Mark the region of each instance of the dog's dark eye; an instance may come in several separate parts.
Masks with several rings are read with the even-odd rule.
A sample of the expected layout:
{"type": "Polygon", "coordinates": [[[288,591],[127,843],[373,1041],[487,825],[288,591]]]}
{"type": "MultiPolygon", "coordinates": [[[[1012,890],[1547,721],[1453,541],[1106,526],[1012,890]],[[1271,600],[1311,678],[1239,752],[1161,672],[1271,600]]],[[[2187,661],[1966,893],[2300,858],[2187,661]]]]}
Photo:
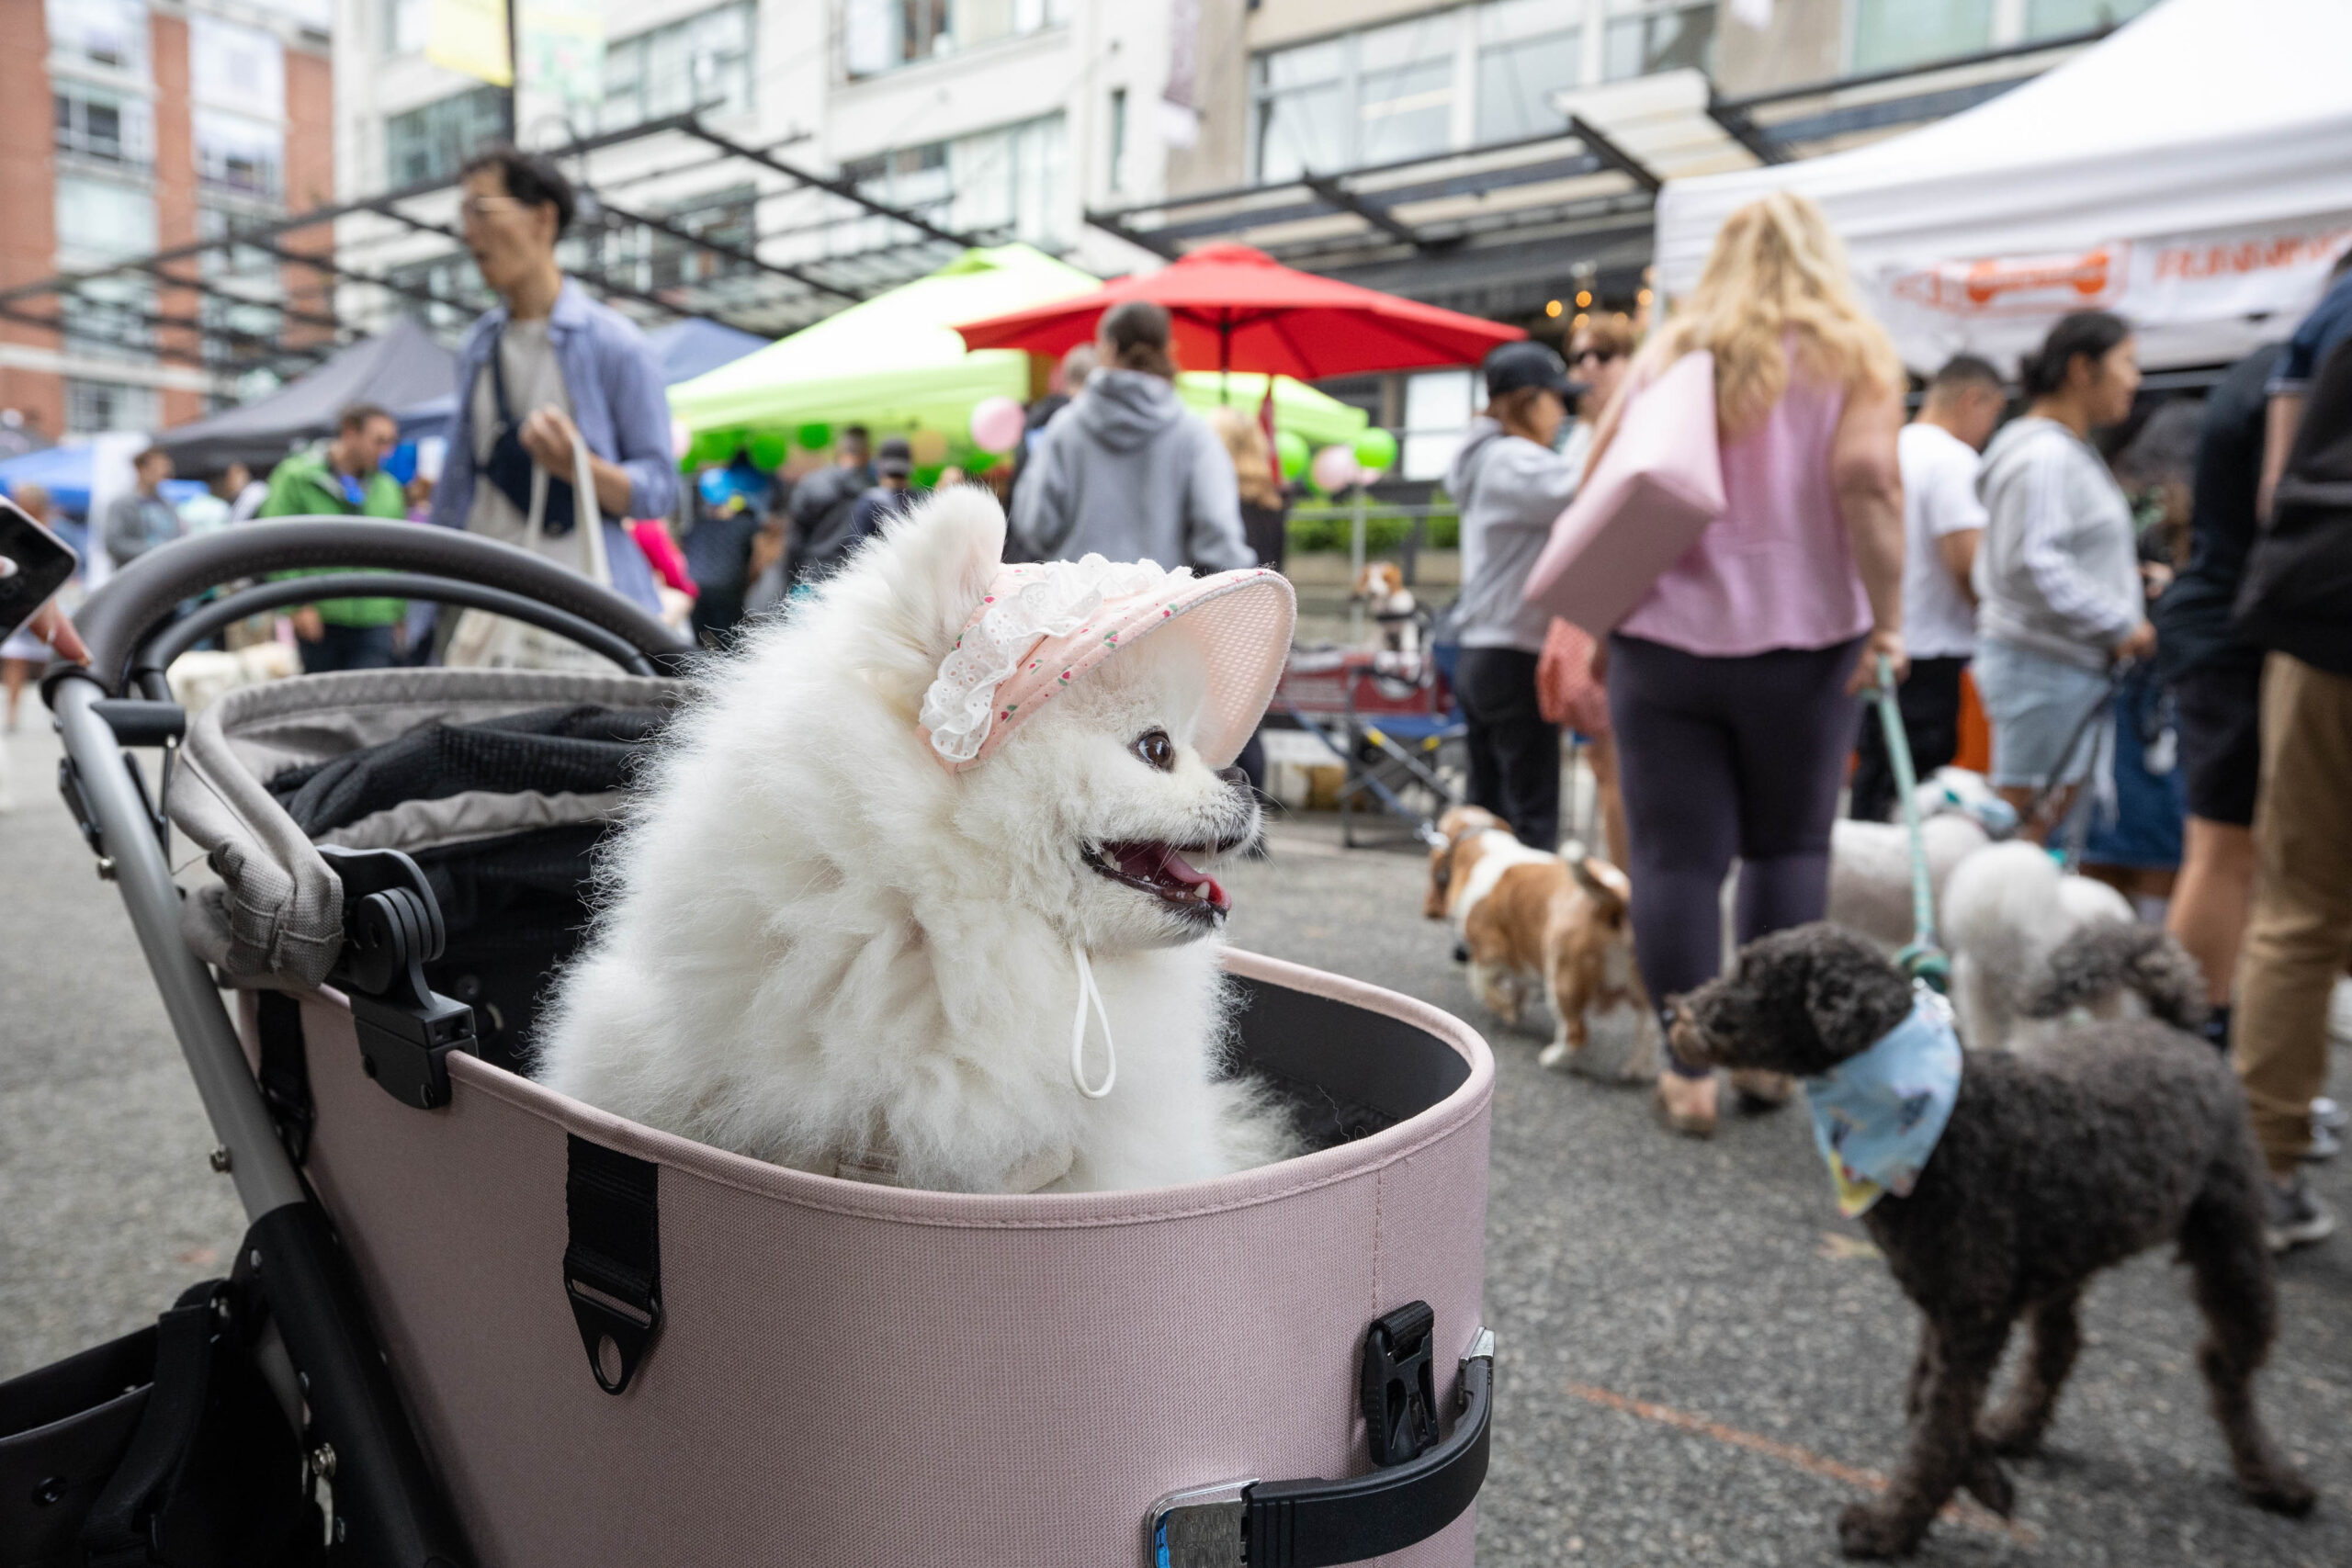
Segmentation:
{"type": "Polygon", "coordinates": [[[1156,728],[1145,732],[1133,742],[1132,749],[1136,755],[1154,769],[1163,772],[1172,771],[1176,761],[1176,747],[1165,731],[1156,728]]]}

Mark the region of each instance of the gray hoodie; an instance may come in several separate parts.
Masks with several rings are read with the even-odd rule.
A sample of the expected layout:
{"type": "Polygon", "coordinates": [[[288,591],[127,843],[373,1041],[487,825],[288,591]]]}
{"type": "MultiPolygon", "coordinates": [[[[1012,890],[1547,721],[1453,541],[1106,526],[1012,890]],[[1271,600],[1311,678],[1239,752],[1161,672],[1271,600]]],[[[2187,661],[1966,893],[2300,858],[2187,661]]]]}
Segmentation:
{"type": "Polygon", "coordinates": [[[1172,385],[1158,377],[1131,370],[1102,369],[1089,378],[1082,395],[1041,431],[1015,495],[1012,530],[1042,559],[1074,559],[1093,552],[1116,561],[1148,559],[1168,568],[1188,564],[1204,574],[1257,564],[1241,528],[1236,472],[1222,442],[1205,423],[1184,408],[1172,385]]]}
{"type": "Polygon", "coordinates": [[[2046,418],[2030,416],[2014,421],[1996,433],[1984,457],[1976,484],[1989,518],[1973,571],[1980,636],[2058,661],[2098,671],[2109,667],[2112,649],[2145,617],[2132,514],[2128,502],[2096,451],[2066,426],[2046,418]]]}
{"type": "Polygon", "coordinates": [[[1579,479],[1579,466],[1529,439],[1507,434],[1496,420],[1483,416],[1475,419],[1447,473],[1446,488],[1459,506],[1463,586],[1451,622],[1462,648],[1506,648],[1541,653],[1552,614],[1521,601],[1526,580],[1556,519],[1573,497],[1579,479]]]}

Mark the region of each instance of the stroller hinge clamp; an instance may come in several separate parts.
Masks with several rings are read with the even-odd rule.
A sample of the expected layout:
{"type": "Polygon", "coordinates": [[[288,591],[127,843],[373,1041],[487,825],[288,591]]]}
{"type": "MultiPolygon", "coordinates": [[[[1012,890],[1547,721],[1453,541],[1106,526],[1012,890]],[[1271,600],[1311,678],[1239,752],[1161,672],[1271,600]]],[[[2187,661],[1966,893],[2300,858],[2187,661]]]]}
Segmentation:
{"type": "Polygon", "coordinates": [[[347,993],[366,1075],[404,1104],[430,1110],[447,1104],[450,1096],[446,1058],[450,1049],[471,1048],[475,1040],[471,1008],[431,990],[422,966],[441,954],[446,934],[438,906],[423,874],[407,855],[394,851],[353,851],[321,845],[318,851],[343,882],[344,942],[330,977],[347,993]]]}

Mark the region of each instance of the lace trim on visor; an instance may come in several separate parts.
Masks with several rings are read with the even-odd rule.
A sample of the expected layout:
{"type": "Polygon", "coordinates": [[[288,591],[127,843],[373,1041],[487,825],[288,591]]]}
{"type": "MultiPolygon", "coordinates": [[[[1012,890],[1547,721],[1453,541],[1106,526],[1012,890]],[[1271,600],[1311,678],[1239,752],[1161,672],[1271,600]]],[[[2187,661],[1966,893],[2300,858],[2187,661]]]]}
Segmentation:
{"type": "Polygon", "coordinates": [[[1170,590],[1191,581],[1190,569],[1164,570],[1151,562],[1114,563],[1096,553],[1077,561],[1007,567],[944,662],[922,701],[919,719],[937,754],[951,763],[967,763],[978,755],[997,721],[997,691],[1042,639],[1080,632],[1101,615],[1107,600],[1170,590]]]}

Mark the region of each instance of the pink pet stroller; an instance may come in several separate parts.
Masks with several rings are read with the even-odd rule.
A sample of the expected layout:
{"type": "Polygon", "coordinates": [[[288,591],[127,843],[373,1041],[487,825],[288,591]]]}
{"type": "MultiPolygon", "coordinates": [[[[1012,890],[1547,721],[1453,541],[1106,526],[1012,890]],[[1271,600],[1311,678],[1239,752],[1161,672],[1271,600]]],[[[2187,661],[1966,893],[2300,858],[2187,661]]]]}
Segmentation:
{"type": "Polygon", "coordinates": [[[79,616],[95,667],[51,671],[45,688],[67,744],[63,791],[129,909],[252,1224],[233,1279],[196,1291],[156,1328],[0,1388],[0,1531],[23,1562],[228,1561],[187,1547],[288,1519],[235,1561],[399,1565],[692,1563],[805,1565],[1467,1564],[1487,1451],[1494,1347],[1480,1309],[1491,1059],[1469,1028],[1412,999],[1236,952],[1240,1064],[1294,1100],[1317,1149],[1293,1161],[1191,1187],[1091,1195],[974,1196],[877,1188],[780,1168],[624,1122],[523,1077],[536,994],[580,933],[586,858],[622,807],[630,756],[693,688],[685,651],[650,615],[528,553],[431,527],[319,519],[256,525],[161,547],[117,575],[79,616]],[[609,657],[614,673],[416,670],[315,676],[233,691],[189,722],[161,681],[171,659],[231,621],[276,606],[356,593],[431,599],[523,619],[609,657]],[[218,879],[175,885],[165,811],[218,879]],[[163,751],[160,812],[135,749],[163,751]],[[21,1475],[47,1475],[51,1501],[28,1506],[21,1475]]]}

